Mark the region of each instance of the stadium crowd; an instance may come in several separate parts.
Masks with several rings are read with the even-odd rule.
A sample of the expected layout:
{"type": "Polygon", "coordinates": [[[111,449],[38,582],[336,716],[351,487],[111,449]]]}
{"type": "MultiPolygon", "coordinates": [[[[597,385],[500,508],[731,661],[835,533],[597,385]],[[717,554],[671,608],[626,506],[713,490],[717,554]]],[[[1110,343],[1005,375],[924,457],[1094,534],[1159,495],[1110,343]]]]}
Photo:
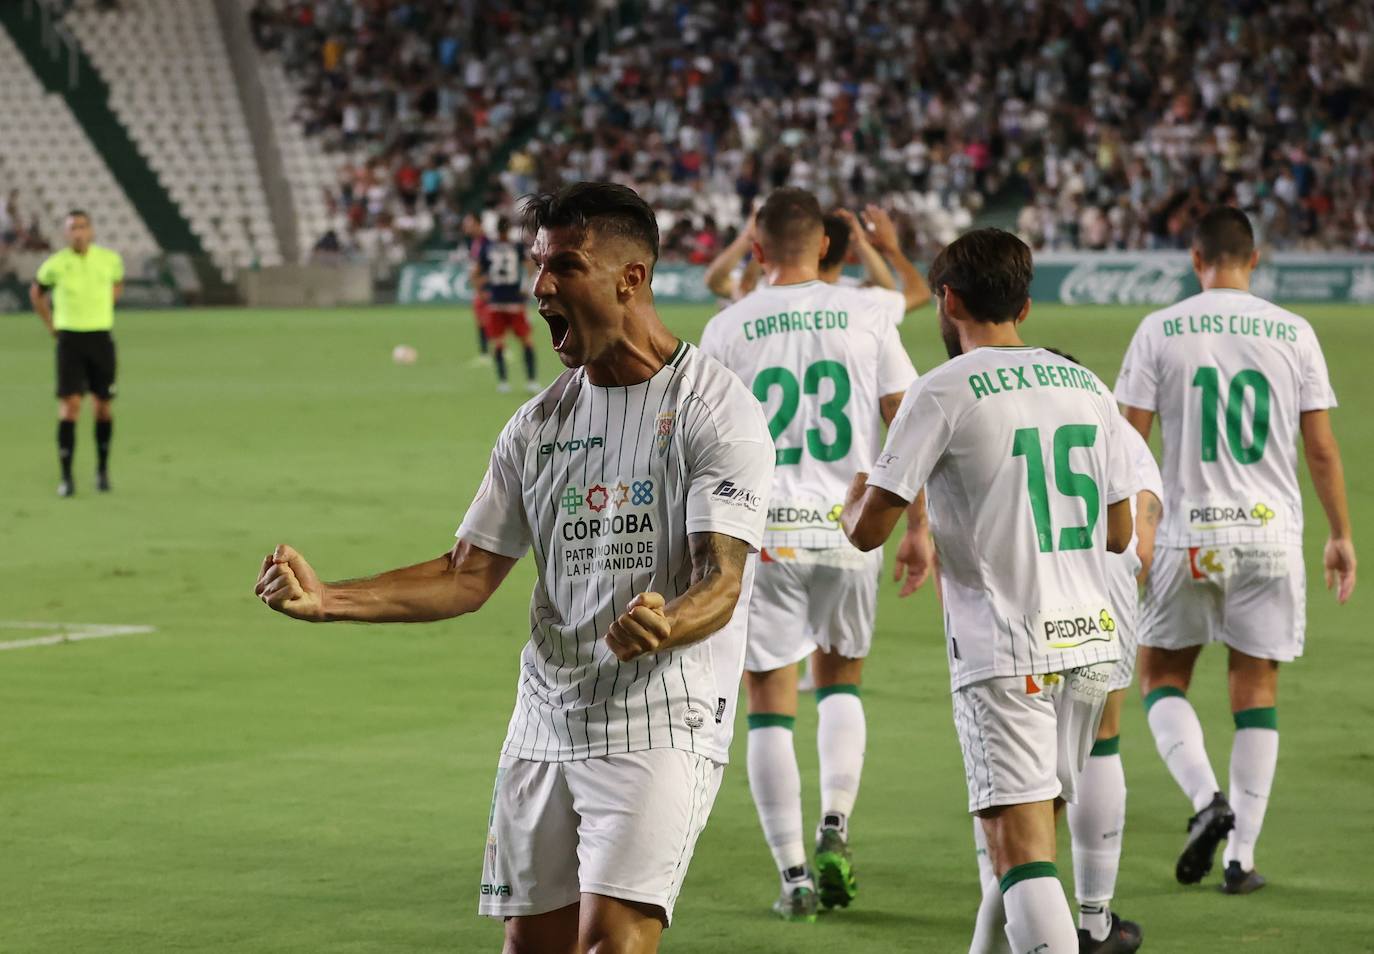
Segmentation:
{"type": "Polygon", "coordinates": [[[568,180],[609,178],[635,186],[661,214],[666,257],[705,262],[732,235],[757,197],[784,183],[812,189],[826,204],[854,206],[879,197],[901,222],[906,248],[925,256],[954,237],[989,201],[1017,216],[1018,230],[1037,248],[1153,249],[1182,247],[1200,210],[1217,199],[1232,199],[1251,214],[1270,247],[1374,249],[1374,6],[1349,0],[1140,4],[1118,0],[1065,3],[986,0],[957,7],[930,0],[804,5],[758,0],[735,4],[648,1],[593,65],[573,70],[568,37],[586,35],[604,12],[599,5],[459,3],[455,0],[259,2],[252,13],[259,44],[280,49],[307,96],[303,123],[328,147],[345,149],[335,201],[343,229],[420,213],[417,231],[433,223],[456,236],[458,201],[522,118],[537,119],[535,135],[511,154],[499,178],[502,201],[568,180]]]}
{"type": "Polygon", "coordinates": [[[11,189],[0,201],[0,257],[11,251],[48,251],[52,245],[42,230],[41,217],[36,212],[25,213],[21,205],[18,190],[11,189]]]}
{"type": "Polygon", "coordinates": [[[380,229],[417,240],[437,228],[451,239],[458,233],[458,205],[492,155],[537,106],[546,88],[573,63],[575,42],[592,28],[595,2],[528,0],[522,3],[460,2],[453,0],[256,0],[248,13],[254,38],[261,50],[277,52],[302,93],[297,119],[321,147],[340,154],[338,181],[327,200],[337,222],[316,247],[333,252],[361,229],[380,229]]]}

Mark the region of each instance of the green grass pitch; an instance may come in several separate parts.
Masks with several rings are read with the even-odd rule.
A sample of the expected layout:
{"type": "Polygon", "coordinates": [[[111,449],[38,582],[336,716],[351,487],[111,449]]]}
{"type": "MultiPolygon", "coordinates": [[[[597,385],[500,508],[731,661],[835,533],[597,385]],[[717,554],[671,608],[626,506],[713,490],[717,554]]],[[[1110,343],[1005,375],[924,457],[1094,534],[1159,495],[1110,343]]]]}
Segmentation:
{"type": "MultiPolygon", "coordinates": [[[[329,311],[194,311],[120,314],[121,376],[111,496],[93,493],[90,419],[79,425],[76,498],[56,499],[51,344],[30,315],[0,321],[0,643],[35,635],[15,621],[155,626],[152,633],[0,652],[0,950],[7,952],[495,952],[501,927],[474,914],[490,792],[526,628],[530,570],[525,564],[478,616],[424,627],[312,627],[272,616],[250,593],[261,557],[278,540],[295,544],[327,578],[360,575],[443,553],[477,484],[495,434],[523,398],[494,394],[490,369],[474,363],[473,321],[465,310],[383,308],[329,311]],[[419,348],[418,365],[395,366],[389,352],[403,341],[419,348]]],[[[1372,952],[1367,862],[1374,846],[1373,652],[1367,616],[1373,579],[1342,609],[1321,589],[1319,563],[1325,521],[1309,498],[1307,549],[1310,584],[1308,655],[1283,678],[1280,769],[1258,858],[1272,886],[1246,899],[1175,885],[1171,872],[1189,810],[1153,749],[1138,703],[1128,706],[1122,747],[1131,792],[1118,909],[1143,922],[1149,952],[1372,952]]],[[[964,951],[977,905],[977,885],[936,604],[929,590],[901,606],[886,584],[865,689],[870,731],[865,780],[853,825],[861,889],[855,907],[804,927],[769,920],[776,881],[747,790],[741,730],[712,820],[699,845],[665,952],[964,951]]],[[[1373,555],[1374,394],[1369,309],[1311,308],[1343,406],[1335,415],[1364,554],[1373,555]]],[[[1112,381],[1138,311],[1036,307],[1024,331],[1029,341],[1066,347],[1112,381]]],[[[1219,652],[1207,653],[1193,693],[1223,779],[1231,736],[1219,652]]],[[[797,731],[810,819],[816,809],[814,704],[804,700],[797,731]]],[[[903,334],[922,370],[940,357],[932,311],[908,319],[903,334]]],[[[666,320],[694,340],[708,314],[702,309],[665,308],[666,320]]],[[[555,366],[540,328],[542,373],[555,366]]],[[[1071,886],[1065,836],[1060,869],[1071,886]]]]}

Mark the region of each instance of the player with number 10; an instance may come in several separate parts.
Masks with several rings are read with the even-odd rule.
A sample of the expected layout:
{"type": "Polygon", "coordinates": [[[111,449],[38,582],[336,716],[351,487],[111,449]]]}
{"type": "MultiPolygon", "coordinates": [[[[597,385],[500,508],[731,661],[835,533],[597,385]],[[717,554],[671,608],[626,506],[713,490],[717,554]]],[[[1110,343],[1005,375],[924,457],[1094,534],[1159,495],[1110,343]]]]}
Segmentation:
{"type": "Polygon", "coordinates": [[[1163,434],[1165,515],[1159,529],[1155,563],[1142,603],[1140,673],[1148,720],[1160,754],[1195,810],[1176,868],[1177,881],[1196,884],[1211,870],[1215,849],[1226,838],[1223,892],[1248,894],[1265,884],[1255,867],[1254,851],[1267,806],[1278,755],[1277,688],[1279,666],[1303,654],[1306,584],[1302,550],[1302,499],[1297,477],[1296,447],[1301,434],[1310,473],[1331,529],[1324,556],[1328,587],[1338,583],[1337,599],[1343,604],[1354,588],[1356,565],[1340,453],[1328,416],[1336,401],[1316,334],[1306,319],[1249,293],[1251,275],[1259,260],[1252,229],[1243,211],[1222,206],[1202,217],[1196,229],[1191,259],[1204,291],[1143,319],[1125,357],[1116,389],[1127,419],[1147,439],[1157,413],[1163,434]],[[1200,723],[1186,695],[1201,647],[1214,640],[1227,645],[1230,699],[1235,727],[1230,766],[1230,797],[1221,791],[1207,755],[1200,723]]]}

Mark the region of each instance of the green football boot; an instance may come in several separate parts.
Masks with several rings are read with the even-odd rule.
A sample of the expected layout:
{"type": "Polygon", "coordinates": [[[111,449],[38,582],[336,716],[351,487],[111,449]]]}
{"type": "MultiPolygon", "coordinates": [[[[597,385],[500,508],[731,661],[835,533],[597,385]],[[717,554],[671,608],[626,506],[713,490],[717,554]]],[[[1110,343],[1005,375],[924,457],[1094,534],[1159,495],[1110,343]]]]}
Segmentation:
{"type": "Polygon", "coordinates": [[[848,907],[856,895],[857,887],[851,850],[845,837],[838,828],[824,827],[820,829],[816,850],[815,863],[820,901],[828,909],[839,907],[848,907]]]}
{"type": "Polygon", "coordinates": [[[816,891],[808,884],[784,887],[778,899],[774,902],[772,910],[781,920],[799,923],[815,923],[819,905],[816,891]]]}

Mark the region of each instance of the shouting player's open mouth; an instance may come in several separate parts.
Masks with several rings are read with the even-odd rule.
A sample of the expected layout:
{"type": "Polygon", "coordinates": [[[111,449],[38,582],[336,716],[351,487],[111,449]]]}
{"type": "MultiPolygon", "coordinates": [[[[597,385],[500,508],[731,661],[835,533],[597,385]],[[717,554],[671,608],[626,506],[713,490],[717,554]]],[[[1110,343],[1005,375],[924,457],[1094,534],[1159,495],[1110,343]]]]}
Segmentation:
{"type": "Polygon", "coordinates": [[[556,310],[540,305],[539,312],[549,326],[553,348],[560,353],[565,353],[564,345],[570,344],[570,323],[566,316],[556,310]]]}

